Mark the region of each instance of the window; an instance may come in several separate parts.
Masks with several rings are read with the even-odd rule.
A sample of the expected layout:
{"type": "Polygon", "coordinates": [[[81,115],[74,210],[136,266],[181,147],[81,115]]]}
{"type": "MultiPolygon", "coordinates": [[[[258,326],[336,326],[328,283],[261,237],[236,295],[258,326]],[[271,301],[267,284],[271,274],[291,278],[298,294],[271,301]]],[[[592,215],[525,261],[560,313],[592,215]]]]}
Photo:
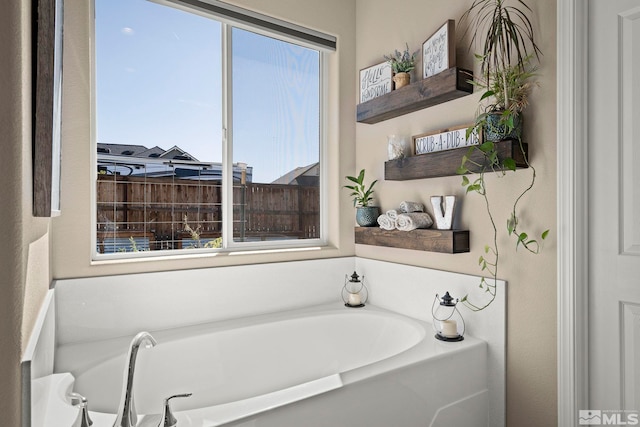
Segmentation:
{"type": "Polygon", "coordinates": [[[201,8],[172,7],[145,0],[95,0],[96,150],[96,252],[99,257],[148,256],[178,250],[216,251],[220,249],[315,245],[322,241],[322,102],[322,64],[325,47],[318,47],[318,33],[302,33],[299,27],[249,12],[238,15],[238,8],[215,2],[197,3],[201,8]],[[235,19],[246,17],[246,22],[232,23],[225,13],[235,19]],[[219,10],[218,5],[233,8],[233,14],[219,10]]]}

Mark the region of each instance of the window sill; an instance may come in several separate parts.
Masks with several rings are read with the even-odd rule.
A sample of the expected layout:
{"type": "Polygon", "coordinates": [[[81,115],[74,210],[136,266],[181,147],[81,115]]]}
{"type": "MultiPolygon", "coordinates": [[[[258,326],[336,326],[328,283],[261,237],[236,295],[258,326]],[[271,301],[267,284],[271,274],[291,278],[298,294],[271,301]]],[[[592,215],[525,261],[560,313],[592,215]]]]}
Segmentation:
{"type": "Polygon", "coordinates": [[[125,264],[131,264],[149,262],[164,262],[183,261],[214,258],[223,259],[231,257],[238,258],[245,256],[273,255],[284,254],[298,254],[312,252],[323,254],[319,257],[326,257],[328,252],[337,252],[338,248],[333,245],[319,243],[314,245],[291,247],[280,247],[258,248],[254,247],[244,249],[232,248],[225,250],[209,251],[185,250],[187,253],[157,254],[143,254],[133,257],[123,257],[99,256],[91,260],[90,265],[95,266],[125,264]]]}

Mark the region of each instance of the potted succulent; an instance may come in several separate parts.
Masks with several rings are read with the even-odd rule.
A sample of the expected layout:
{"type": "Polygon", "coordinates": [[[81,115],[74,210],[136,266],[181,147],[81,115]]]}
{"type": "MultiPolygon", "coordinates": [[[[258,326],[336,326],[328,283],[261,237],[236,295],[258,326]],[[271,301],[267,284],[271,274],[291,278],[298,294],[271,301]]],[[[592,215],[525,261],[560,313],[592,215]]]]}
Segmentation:
{"type": "Polygon", "coordinates": [[[496,172],[503,175],[509,170],[516,171],[516,162],[511,158],[498,157],[497,144],[504,139],[516,140],[526,164],[531,172],[531,179],[528,186],[515,197],[506,221],[508,234],[516,239],[515,246],[536,254],[540,251],[542,243],[550,231],[543,231],[538,239],[519,229],[518,206],[524,195],[534,187],[537,172],[529,162],[521,139],[522,113],[527,106],[529,94],[535,85],[533,79],[535,72],[533,61],[538,60],[541,53],[534,39],[533,27],[527,15],[531,10],[523,0],[511,0],[515,5],[509,4],[509,0],[474,0],[469,8],[459,21],[468,25],[462,36],[471,33],[471,47],[477,42],[483,43],[481,52],[475,55],[480,64],[480,75],[472,83],[483,91],[480,100],[481,106],[474,125],[467,130],[467,138],[473,132],[484,135],[482,145],[471,147],[463,158],[458,173],[463,174],[462,183],[468,193],[475,192],[483,197],[493,231],[493,241],[484,247],[484,254],[479,259],[480,268],[491,275],[491,282],[482,277],[480,285],[486,296],[485,300],[471,301],[468,295],[461,300],[467,307],[475,311],[485,309],[495,298],[500,255],[495,214],[487,196],[487,184],[484,178],[486,172],[496,172]],[[470,158],[476,149],[482,154],[482,161],[476,162],[470,158]],[[468,173],[478,173],[477,178],[472,181],[467,177],[468,173]]]}
{"type": "Polygon", "coordinates": [[[377,219],[380,213],[379,207],[370,205],[373,199],[372,195],[374,192],[373,188],[377,181],[375,180],[367,187],[364,183],[365,171],[363,168],[357,177],[351,176],[346,176],[347,180],[351,181],[352,185],[346,185],[343,187],[352,191],[349,195],[353,197],[354,206],[357,208],[356,213],[356,222],[363,227],[368,227],[377,225],[377,219]]]}
{"type": "Polygon", "coordinates": [[[412,54],[409,52],[408,43],[406,43],[406,49],[402,52],[395,50],[391,55],[384,55],[384,59],[390,64],[394,73],[393,80],[395,84],[395,88],[398,89],[409,84],[410,82],[410,73],[415,67],[417,55],[417,51],[412,54]]]}

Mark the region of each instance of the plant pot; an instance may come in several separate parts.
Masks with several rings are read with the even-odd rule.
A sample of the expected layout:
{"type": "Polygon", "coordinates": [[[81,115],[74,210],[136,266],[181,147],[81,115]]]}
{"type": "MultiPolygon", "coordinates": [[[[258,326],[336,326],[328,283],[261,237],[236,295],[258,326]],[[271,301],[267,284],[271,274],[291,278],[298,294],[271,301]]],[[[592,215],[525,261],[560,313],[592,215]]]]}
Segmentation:
{"type": "Polygon", "coordinates": [[[504,113],[498,110],[497,112],[489,113],[486,118],[486,123],[484,127],[484,137],[485,141],[498,142],[507,139],[520,139],[522,132],[522,118],[520,113],[513,115],[513,129],[510,130],[506,124],[501,122],[504,113]]]}
{"type": "Polygon", "coordinates": [[[356,221],[360,227],[365,227],[377,226],[377,219],[380,214],[379,207],[375,206],[369,206],[365,207],[357,207],[356,214],[356,221]]]}
{"type": "Polygon", "coordinates": [[[410,82],[410,74],[405,72],[399,72],[394,75],[393,80],[395,84],[395,89],[398,89],[409,84],[410,82]]]}

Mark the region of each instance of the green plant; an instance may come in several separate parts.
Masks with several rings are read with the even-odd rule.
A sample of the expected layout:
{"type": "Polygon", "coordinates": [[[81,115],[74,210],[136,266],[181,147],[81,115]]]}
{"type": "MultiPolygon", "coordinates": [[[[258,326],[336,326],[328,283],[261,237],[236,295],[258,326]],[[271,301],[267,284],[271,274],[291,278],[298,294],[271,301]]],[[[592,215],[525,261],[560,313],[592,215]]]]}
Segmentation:
{"type": "Polygon", "coordinates": [[[522,68],[510,65],[505,68],[497,69],[492,72],[490,79],[485,79],[483,75],[478,79],[471,81],[473,85],[483,91],[480,100],[482,102],[487,100],[490,101],[481,107],[485,112],[500,111],[509,111],[513,113],[519,113],[525,110],[528,105],[529,97],[532,89],[538,84],[532,80],[535,76],[535,70],[531,63],[531,57],[526,57],[522,68]]]}
{"type": "MultiPolygon", "coordinates": [[[[129,240],[131,252],[139,252],[146,251],[149,249],[139,248],[137,242],[133,236],[130,236],[128,240],[129,240]]],[[[124,253],[128,252],[126,251],[128,250],[124,247],[119,247],[116,252],[124,253]]]]}
{"type": "Polygon", "coordinates": [[[129,240],[131,245],[132,252],[138,252],[139,250],[137,246],[137,243],[133,236],[130,236],[129,240]]]}
{"type": "Polygon", "coordinates": [[[513,0],[514,5],[510,5],[508,0],[474,0],[468,10],[461,16],[460,23],[465,29],[461,36],[471,35],[469,49],[482,42],[481,53],[474,54],[480,65],[480,76],[475,78],[472,83],[484,91],[481,97],[481,101],[492,97],[494,101],[483,107],[483,111],[478,114],[475,125],[476,129],[484,128],[493,114],[500,111],[498,127],[515,129],[518,116],[528,105],[528,96],[533,85],[531,79],[534,75],[531,64],[533,58],[539,61],[541,52],[534,38],[533,26],[527,14],[533,10],[522,0],[513,0]]]}
{"type": "Polygon", "coordinates": [[[395,50],[393,54],[388,55],[384,55],[384,59],[390,64],[394,73],[407,72],[412,71],[415,67],[417,56],[417,51],[412,54],[409,52],[408,43],[406,43],[406,49],[402,52],[395,50]]]}
{"type": "Polygon", "coordinates": [[[490,130],[495,135],[503,136],[508,135],[515,135],[520,136],[521,113],[525,110],[529,103],[529,96],[532,90],[538,83],[534,81],[535,69],[530,63],[532,57],[526,57],[522,68],[510,65],[503,69],[496,69],[492,71],[490,79],[485,79],[483,75],[470,82],[482,91],[474,125],[469,129],[468,133],[475,132],[480,135],[483,131],[490,130]]]}
{"type": "MultiPolygon", "coordinates": [[[[479,257],[478,264],[483,272],[488,272],[491,276],[492,282],[487,281],[483,276],[479,287],[490,294],[490,299],[483,304],[478,305],[470,300],[467,294],[460,300],[469,308],[475,311],[483,310],[495,299],[500,255],[498,243],[498,232],[494,215],[488,194],[485,177],[486,173],[496,173],[500,176],[505,176],[508,170],[515,171],[516,164],[513,158],[500,159],[496,150],[494,142],[486,141],[478,147],[471,147],[463,158],[462,163],[457,172],[464,175],[462,179],[462,186],[466,188],[466,193],[474,192],[483,197],[493,232],[493,237],[491,245],[485,245],[484,254],[479,257]],[[470,158],[475,148],[483,154],[481,161],[477,162],[470,158]],[[472,181],[465,174],[478,173],[478,178],[472,181]]],[[[532,172],[531,180],[526,188],[520,192],[513,202],[506,224],[508,235],[514,237],[516,250],[521,247],[533,254],[538,254],[542,248],[542,244],[549,234],[549,229],[542,232],[539,239],[530,237],[529,233],[522,231],[518,228],[519,222],[517,214],[519,202],[534,187],[536,176],[536,169],[529,164],[520,140],[519,145],[525,160],[532,172]]]]}
{"type": "MultiPolygon", "coordinates": [[[[533,28],[527,14],[532,11],[523,0],[514,0],[518,6],[507,5],[507,0],[474,0],[471,6],[463,15],[460,21],[468,23],[463,35],[472,32],[470,47],[482,39],[482,52],[475,55],[480,64],[480,76],[471,82],[483,91],[475,123],[467,131],[467,138],[474,132],[480,133],[489,127],[492,116],[499,116],[498,125],[504,135],[514,134],[524,161],[531,171],[531,181],[514,199],[506,226],[508,235],[514,237],[516,250],[521,247],[534,254],[540,253],[542,243],[548,236],[549,230],[543,231],[538,239],[519,229],[518,206],[522,199],[534,186],[536,179],[536,170],[529,162],[522,141],[520,132],[512,132],[518,127],[520,115],[527,106],[530,93],[535,84],[532,79],[535,75],[532,58],[539,60],[541,52],[534,40],[533,28]]],[[[482,278],[479,287],[489,294],[488,300],[479,304],[471,301],[468,293],[461,301],[471,310],[478,311],[487,307],[495,298],[500,256],[495,215],[491,205],[485,177],[487,173],[495,173],[501,177],[517,169],[514,158],[500,158],[494,141],[485,140],[481,145],[471,147],[463,158],[457,173],[463,174],[462,181],[467,193],[474,192],[483,197],[493,232],[492,243],[484,247],[484,255],[480,256],[478,262],[482,271],[490,274],[492,281],[482,278]],[[475,151],[481,153],[480,161],[474,161],[472,157],[475,151]],[[478,177],[472,181],[467,177],[468,173],[477,173],[478,177]]]]}
{"type": "Polygon", "coordinates": [[[222,245],[222,238],[220,237],[206,241],[205,243],[202,243],[201,238],[201,229],[202,227],[200,223],[194,230],[189,224],[187,215],[184,215],[183,219],[184,225],[184,230],[188,232],[190,236],[193,241],[188,248],[220,248],[222,245]]]}
{"type": "Polygon", "coordinates": [[[346,176],[346,179],[352,182],[354,185],[346,185],[343,187],[352,191],[349,195],[353,197],[354,206],[368,207],[370,202],[374,199],[372,196],[374,192],[373,188],[377,181],[376,179],[370,184],[368,189],[364,183],[365,169],[362,169],[357,177],[351,176],[346,176]]]}
{"type": "MultiPolygon", "coordinates": [[[[460,19],[461,24],[466,26],[462,37],[470,33],[471,37],[470,49],[478,42],[483,41],[481,53],[474,56],[480,61],[482,78],[490,88],[493,84],[493,79],[498,80],[497,84],[502,87],[503,93],[509,93],[508,74],[502,71],[512,68],[519,72],[527,73],[526,66],[533,54],[538,60],[541,52],[534,39],[533,27],[527,13],[532,12],[531,8],[522,0],[513,0],[522,7],[508,5],[508,0],[474,0],[472,4],[460,19]]],[[[510,99],[508,95],[504,98],[504,109],[510,109],[510,99]]]]}

